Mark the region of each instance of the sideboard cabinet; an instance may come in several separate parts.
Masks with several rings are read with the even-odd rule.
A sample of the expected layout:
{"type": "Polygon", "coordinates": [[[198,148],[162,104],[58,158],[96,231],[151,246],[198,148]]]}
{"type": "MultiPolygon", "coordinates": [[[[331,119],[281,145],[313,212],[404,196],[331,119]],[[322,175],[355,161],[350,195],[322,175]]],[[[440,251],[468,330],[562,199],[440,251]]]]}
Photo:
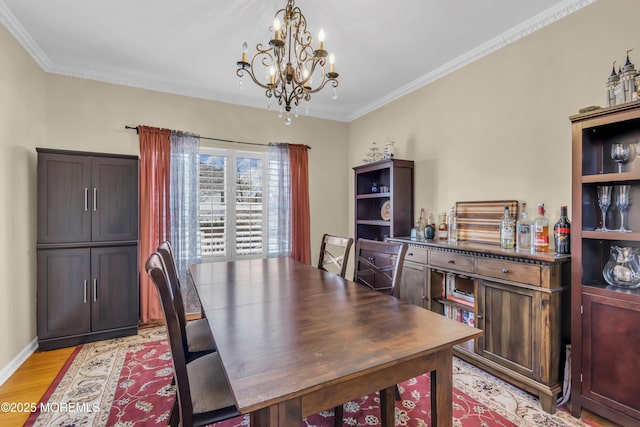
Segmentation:
{"type": "Polygon", "coordinates": [[[37,323],[39,347],[43,350],[75,345],[85,342],[136,334],[139,319],[138,268],[138,157],[44,149],[38,148],[38,155],[37,323]]]}
{"type": "MultiPolygon", "coordinates": [[[[629,286],[612,286],[605,280],[603,271],[615,248],[640,248],[640,143],[640,102],[633,102],[572,116],[572,203],[573,223],[571,240],[572,256],[572,377],[571,408],[574,416],[579,416],[583,407],[625,426],[636,426],[640,424],[640,383],[637,379],[637,373],[640,369],[640,289],[629,286]],[[605,225],[608,230],[603,231],[602,215],[598,202],[598,187],[611,186],[611,206],[606,210],[605,225]],[[630,202],[624,225],[621,221],[620,208],[617,204],[622,186],[629,186],[630,202]],[[629,157],[619,166],[612,157],[613,144],[620,144],[629,149],[629,157]],[[631,231],[620,231],[623,225],[631,231]]],[[[634,282],[638,272],[631,272],[631,278],[634,282]]],[[[619,262],[624,262],[625,256],[618,256],[619,262]]],[[[621,273],[627,267],[621,264],[621,273]]]]}
{"type": "Polygon", "coordinates": [[[392,238],[391,241],[401,241],[409,244],[401,279],[400,298],[483,330],[481,337],[454,347],[455,355],[538,396],[544,410],[551,413],[555,412],[556,400],[562,389],[565,348],[569,341],[569,321],[564,314],[569,312],[569,293],[570,256],[558,256],[552,253],[533,253],[502,249],[496,245],[461,242],[457,244],[440,243],[435,241],[414,241],[404,238],[392,238]]]}

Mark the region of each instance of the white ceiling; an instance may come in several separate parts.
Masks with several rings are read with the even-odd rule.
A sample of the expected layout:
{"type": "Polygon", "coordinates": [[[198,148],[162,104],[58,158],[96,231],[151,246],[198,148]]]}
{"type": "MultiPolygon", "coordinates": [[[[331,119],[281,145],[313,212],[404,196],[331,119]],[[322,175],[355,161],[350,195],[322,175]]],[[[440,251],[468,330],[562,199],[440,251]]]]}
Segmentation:
{"type": "MultiPolygon", "coordinates": [[[[266,109],[265,93],[245,76],[241,91],[235,63],[240,59],[242,42],[248,41],[250,57],[257,43],[267,44],[275,11],[285,6],[284,0],[0,0],[0,20],[46,72],[79,77],[266,109]]],[[[595,1],[591,0],[411,0],[396,1],[370,0],[298,0],[296,4],[307,18],[308,28],[315,38],[320,28],[326,32],[325,47],[336,56],[336,72],[340,73],[337,100],[332,99],[332,91],[329,87],[312,96],[309,115],[343,121],[351,121],[464,65],[496,50],[595,1]]]]}

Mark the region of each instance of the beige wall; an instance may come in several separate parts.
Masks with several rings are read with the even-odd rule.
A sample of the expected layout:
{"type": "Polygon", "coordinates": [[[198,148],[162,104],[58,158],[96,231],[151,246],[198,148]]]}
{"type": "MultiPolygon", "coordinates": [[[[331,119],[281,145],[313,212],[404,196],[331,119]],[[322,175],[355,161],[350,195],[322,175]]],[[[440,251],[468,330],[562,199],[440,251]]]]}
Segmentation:
{"type": "Polygon", "coordinates": [[[45,133],[45,109],[44,104],[45,74],[7,31],[0,25],[0,240],[0,341],[0,370],[29,345],[35,336],[36,318],[35,314],[36,294],[35,280],[36,202],[36,175],[35,148],[43,140],[45,133]]]}
{"type": "MultiPolygon", "coordinates": [[[[378,145],[391,140],[395,141],[397,157],[415,160],[415,215],[421,207],[435,213],[445,211],[457,201],[514,199],[527,202],[529,214],[535,213],[535,205],[544,201],[549,219],[553,224],[558,218],[561,204],[567,204],[571,212],[571,127],[568,117],[588,105],[605,105],[605,85],[613,60],[624,61],[626,49],[635,48],[630,57],[640,68],[640,3],[635,0],[599,0],[591,5],[351,123],[349,127],[349,166],[358,164],[374,140],[378,145]]],[[[350,218],[353,218],[353,206],[349,203],[350,218]]]]}
{"type": "MultiPolygon", "coordinates": [[[[346,156],[348,124],[334,121],[299,117],[287,128],[273,111],[242,107],[139,89],[44,73],[12,37],[0,25],[0,158],[2,179],[0,183],[0,225],[4,243],[0,247],[0,288],[4,297],[0,301],[0,334],[3,344],[0,348],[0,370],[6,369],[36,336],[36,158],[35,147],[129,154],[139,155],[136,131],[125,130],[123,126],[140,124],[194,132],[204,136],[243,141],[265,143],[272,141],[306,144],[312,147],[309,156],[312,257],[317,259],[321,236],[326,232],[344,235],[348,232],[348,215],[345,203],[350,177],[346,156]]],[[[203,140],[203,145],[214,146],[214,142],[203,140]]],[[[237,144],[234,148],[248,148],[237,144]]]]}

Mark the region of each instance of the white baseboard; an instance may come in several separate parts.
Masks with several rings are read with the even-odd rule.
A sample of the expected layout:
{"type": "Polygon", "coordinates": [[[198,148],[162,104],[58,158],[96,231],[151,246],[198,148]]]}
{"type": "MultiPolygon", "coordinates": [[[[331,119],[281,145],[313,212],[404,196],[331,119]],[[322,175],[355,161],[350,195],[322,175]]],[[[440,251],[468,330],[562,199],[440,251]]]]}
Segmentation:
{"type": "Polygon", "coordinates": [[[18,355],[11,360],[11,362],[0,370],[0,386],[4,384],[17,370],[38,348],[37,336],[33,341],[26,346],[18,355]]]}

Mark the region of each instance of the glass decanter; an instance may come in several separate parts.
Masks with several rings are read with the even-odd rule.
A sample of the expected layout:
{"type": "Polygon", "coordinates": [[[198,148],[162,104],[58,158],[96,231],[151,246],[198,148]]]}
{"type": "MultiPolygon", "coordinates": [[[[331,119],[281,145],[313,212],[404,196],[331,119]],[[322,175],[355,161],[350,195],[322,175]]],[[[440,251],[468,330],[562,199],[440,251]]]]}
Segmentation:
{"type": "Polygon", "coordinates": [[[606,282],[610,285],[618,287],[633,288],[640,286],[640,249],[632,247],[620,247],[615,245],[611,247],[610,258],[603,270],[603,276],[606,282]]]}

